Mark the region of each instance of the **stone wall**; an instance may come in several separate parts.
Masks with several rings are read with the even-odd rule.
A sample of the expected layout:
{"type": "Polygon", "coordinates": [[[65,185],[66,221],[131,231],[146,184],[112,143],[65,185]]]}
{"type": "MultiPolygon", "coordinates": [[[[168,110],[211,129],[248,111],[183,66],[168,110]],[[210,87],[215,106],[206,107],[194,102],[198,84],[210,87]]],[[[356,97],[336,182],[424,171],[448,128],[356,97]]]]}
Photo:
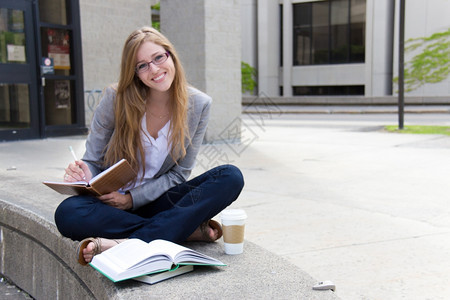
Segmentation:
{"type": "Polygon", "coordinates": [[[81,23],[84,84],[85,90],[98,89],[102,89],[113,82],[117,82],[119,74],[121,56],[124,43],[129,34],[134,30],[145,25],[151,25],[151,11],[150,9],[151,1],[145,0],[135,0],[131,1],[123,0],[80,0],[80,13],[81,23]]]}
{"type": "Polygon", "coordinates": [[[206,142],[234,142],[240,140],[241,128],[240,116],[241,112],[241,75],[240,71],[241,51],[241,36],[240,1],[236,0],[193,0],[188,2],[181,0],[161,0],[161,30],[175,45],[185,69],[189,83],[210,95],[213,99],[213,104],[209,126],[206,135],[206,142]]]}
{"type": "Polygon", "coordinates": [[[83,66],[84,84],[84,91],[90,91],[97,90],[97,93],[85,93],[85,113],[86,125],[89,126],[102,90],[109,85],[118,81],[120,69],[121,56],[124,43],[129,34],[134,30],[143,26],[151,26],[151,5],[157,2],[157,0],[135,0],[131,1],[123,0],[80,0],[80,10],[82,45],[83,66]]]}

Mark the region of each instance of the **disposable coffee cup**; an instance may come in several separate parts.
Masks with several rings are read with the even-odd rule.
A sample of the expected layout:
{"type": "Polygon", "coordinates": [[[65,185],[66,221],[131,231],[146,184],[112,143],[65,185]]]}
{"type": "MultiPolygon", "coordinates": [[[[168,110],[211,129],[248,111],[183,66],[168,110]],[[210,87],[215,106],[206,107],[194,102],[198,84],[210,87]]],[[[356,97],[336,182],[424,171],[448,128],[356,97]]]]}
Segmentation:
{"type": "Polygon", "coordinates": [[[224,249],[226,254],[234,255],[243,253],[244,239],[244,235],[245,223],[247,216],[244,210],[240,209],[229,209],[222,211],[220,216],[222,224],[224,243],[224,249]]]}

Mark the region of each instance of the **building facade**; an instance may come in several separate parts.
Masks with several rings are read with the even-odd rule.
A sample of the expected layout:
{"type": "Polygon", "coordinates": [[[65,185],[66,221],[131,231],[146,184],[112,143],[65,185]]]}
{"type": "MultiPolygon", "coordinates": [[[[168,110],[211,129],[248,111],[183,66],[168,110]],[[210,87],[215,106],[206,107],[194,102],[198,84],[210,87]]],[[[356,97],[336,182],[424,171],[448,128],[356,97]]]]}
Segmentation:
{"type": "MultiPolygon", "coordinates": [[[[212,121],[207,137],[209,141],[239,139],[240,90],[239,60],[248,63],[257,70],[258,94],[274,97],[301,98],[308,96],[341,96],[345,101],[355,95],[365,99],[396,96],[397,90],[398,56],[399,0],[324,0],[320,1],[280,0],[210,0],[180,1],[162,0],[161,7],[166,24],[160,28],[176,44],[185,65],[190,82],[213,96],[215,103],[212,121]],[[236,126],[230,124],[230,120],[236,120],[236,126]]],[[[151,6],[159,0],[1,0],[0,5],[0,141],[47,137],[86,133],[100,94],[105,87],[118,80],[120,59],[124,40],[132,30],[151,23],[151,6]]],[[[405,54],[405,71],[418,74],[427,80],[408,82],[406,97],[437,97],[450,104],[449,52],[450,20],[450,0],[407,0],[406,5],[405,36],[407,50],[405,54]],[[435,55],[432,59],[419,59],[425,50],[435,55]],[[436,43],[445,49],[424,48],[436,43]],[[430,69],[441,71],[437,75],[428,73],[430,69]],[[417,41],[420,45],[410,48],[417,41]]]]}
{"type": "Polygon", "coordinates": [[[152,24],[151,6],[161,2],[161,31],[176,45],[190,83],[211,96],[214,102],[211,112],[211,119],[206,136],[206,141],[238,141],[240,137],[241,92],[240,85],[241,32],[240,27],[240,1],[194,0],[190,1],[174,0],[132,0],[1,0],[0,5],[0,141],[40,138],[87,133],[94,112],[105,87],[118,81],[121,56],[124,43],[128,35],[135,29],[152,24]],[[234,24],[230,30],[230,23],[234,24]]]}
{"type": "Polygon", "coordinates": [[[151,23],[150,4],[157,1],[141,0],[128,1],[122,0],[2,0],[0,4],[0,141],[27,139],[86,133],[94,107],[89,107],[88,91],[101,90],[118,79],[121,52],[125,39],[132,30],[151,23]]]}
{"type": "MultiPolygon", "coordinates": [[[[335,0],[313,1],[272,0],[242,0],[242,45],[242,60],[257,69],[258,92],[271,97],[314,96],[346,96],[381,97],[395,95],[397,90],[395,82],[398,72],[398,48],[399,0],[335,0]]],[[[429,37],[436,33],[448,32],[450,25],[450,2],[443,0],[406,0],[405,41],[416,38],[429,37]]],[[[415,87],[406,93],[410,96],[450,96],[450,79],[444,76],[438,83],[427,83],[415,87]]],[[[405,72],[412,68],[411,63],[419,52],[424,50],[419,47],[414,51],[405,51],[405,72]]],[[[449,39],[444,39],[440,42],[448,43],[449,39]]],[[[445,57],[441,62],[445,66],[445,57]]]]}

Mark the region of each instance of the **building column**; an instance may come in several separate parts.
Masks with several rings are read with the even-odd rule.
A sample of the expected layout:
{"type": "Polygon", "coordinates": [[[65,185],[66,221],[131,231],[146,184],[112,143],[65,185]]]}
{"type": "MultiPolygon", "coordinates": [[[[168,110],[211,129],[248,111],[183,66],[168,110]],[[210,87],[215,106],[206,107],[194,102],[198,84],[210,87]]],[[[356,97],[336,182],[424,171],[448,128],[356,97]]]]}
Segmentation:
{"type": "Polygon", "coordinates": [[[283,97],[292,97],[292,77],[293,55],[293,9],[291,0],[283,0],[283,97]]]}
{"type": "Polygon", "coordinates": [[[265,96],[271,96],[275,97],[279,96],[279,88],[280,84],[279,77],[280,47],[280,7],[278,1],[268,0],[257,0],[257,23],[258,47],[258,65],[257,69],[258,73],[258,94],[265,96]]]}
{"type": "Polygon", "coordinates": [[[394,18],[395,2],[388,0],[368,0],[366,3],[366,27],[365,62],[366,70],[365,74],[366,78],[365,89],[365,97],[372,97],[392,95],[393,61],[394,18]]]}
{"type": "Polygon", "coordinates": [[[240,0],[216,1],[212,0],[162,0],[160,9],[161,27],[162,33],[166,35],[175,46],[183,64],[189,83],[206,93],[213,98],[210,121],[206,135],[206,142],[212,142],[222,141],[229,142],[240,141],[241,131],[241,123],[240,119],[241,111],[241,26],[240,12],[241,14],[240,0]]]}

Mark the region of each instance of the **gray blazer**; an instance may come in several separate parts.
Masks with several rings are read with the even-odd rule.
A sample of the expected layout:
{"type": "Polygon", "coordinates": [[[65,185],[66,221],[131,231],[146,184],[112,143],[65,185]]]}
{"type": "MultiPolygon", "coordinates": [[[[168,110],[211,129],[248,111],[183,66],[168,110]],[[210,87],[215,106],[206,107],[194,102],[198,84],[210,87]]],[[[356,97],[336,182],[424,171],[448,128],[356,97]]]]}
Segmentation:
{"type": "MultiPolygon", "coordinates": [[[[170,155],[167,156],[161,168],[153,178],[136,187],[129,191],[133,199],[133,210],[134,210],[155,200],[165,192],[176,185],[186,181],[190,175],[205,134],[209,118],[212,99],[207,95],[194,88],[190,87],[189,92],[188,119],[189,136],[191,137],[191,142],[185,141],[186,156],[175,163],[170,155]]],[[[101,101],[96,109],[91,125],[91,129],[86,142],[86,151],[82,159],[87,163],[94,176],[104,170],[103,164],[104,158],[104,151],[114,131],[114,103],[116,92],[113,87],[108,87],[105,91],[101,101]]]]}

